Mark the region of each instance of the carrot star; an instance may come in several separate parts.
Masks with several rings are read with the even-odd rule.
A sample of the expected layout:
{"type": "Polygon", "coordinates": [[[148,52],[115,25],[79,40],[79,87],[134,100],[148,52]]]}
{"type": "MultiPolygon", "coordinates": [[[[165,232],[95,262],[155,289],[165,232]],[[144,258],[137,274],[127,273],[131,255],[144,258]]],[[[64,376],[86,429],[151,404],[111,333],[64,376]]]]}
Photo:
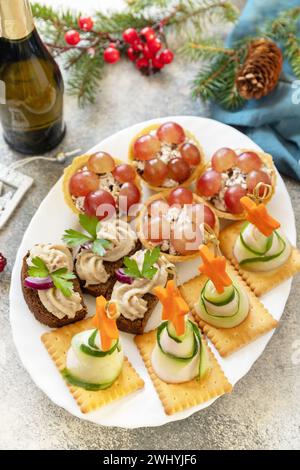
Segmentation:
{"type": "Polygon", "coordinates": [[[101,341],[102,351],[108,351],[111,347],[112,340],[119,338],[119,333],[114,316],[116,312],[116,305],[111,302],[107,302],[103,296],[101,296],[96,298],[96,312],[93,321],[94,324],[98,330],[100,335],[101,341]],[[107,312],[109,312],[109,316],[108,317],[107,312]]]}
{"type": "Polygon", "coordinates": [[[230,286],[232,283],[232,281],[226,272],[226,261],[225,257],[221,256],[214,256],[214,254],[210,252],[207,246],[201,245],[199,249],[203,262],[203,264],[199,266],[199,271],[207,276],[213,283],[218,293],[224,293],[224,287],[230,286]]]}
{"type": "Polygon", "coordinates": [[[274,230],[280,228],[280,223],[275,219],[270,216],[267,210],[265,205],[261,203],[262,204],[256,205],[249,197],[245,196],[240,199],[241,203],[246,212],[246,217],[249,222],[256,226],[261,233],[266,236],[270,236],[274,230]]]}
{"type": "Polygon", "coordinates": [[[153,289],[153,293],[158,297],[163,306],[162,317],[163,320],[170,320],[174,326],[177,334],[179,337],[185,333],[185,322],[184,317],[190,310],[187,304],[182,297],[174,281],[169,279],[165,288],[158,286],[153,289]]]}

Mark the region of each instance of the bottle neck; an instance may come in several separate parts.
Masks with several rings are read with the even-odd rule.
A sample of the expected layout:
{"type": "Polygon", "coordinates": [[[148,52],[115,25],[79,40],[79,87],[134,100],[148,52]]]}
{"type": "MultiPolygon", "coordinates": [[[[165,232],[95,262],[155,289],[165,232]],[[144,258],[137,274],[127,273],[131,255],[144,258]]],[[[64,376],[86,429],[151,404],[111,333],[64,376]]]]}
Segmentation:
{"type": "Polygon", "coordinates": [[[29,0],[0,0],[0,36],[10,40],[18,40],[22,39],[26,37],[33,31],[34,27],[34,23],[30,5],[29,0]]]}

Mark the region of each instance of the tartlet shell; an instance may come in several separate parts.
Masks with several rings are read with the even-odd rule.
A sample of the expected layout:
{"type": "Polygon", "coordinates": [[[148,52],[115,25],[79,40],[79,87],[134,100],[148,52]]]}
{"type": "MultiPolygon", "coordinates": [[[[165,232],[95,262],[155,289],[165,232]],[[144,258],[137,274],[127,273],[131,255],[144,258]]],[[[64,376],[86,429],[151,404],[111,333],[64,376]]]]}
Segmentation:
{"type": "MultiPolygon", "coordinates": [[[[168,187],[168,188],[160,186],[154,186],[150,184],[140,175],[139,176],[144,183],[152,190],[156,192],[167,192],[178,187],[187,187],[202,173],[205,162],[205,154],[203,149],[199,142],[196,138],[191,132],[186,129],[184,129],[186,136],[194,142],[197,146],[200,152],[201,161],[200,161],[199,165],[194,168],[192,172],[190,177],[185,181],[173,187],[168,187]]],[[[153,124],[143,129],[137,134],[133,137],[130,143],[128,157],[129,162],[138,161],[134,159],[134,154],[133,149],[135,140],[143,135],[148,133],[159,128],[161,124],[153,124]]]]}
{"type": "MultiPolygon", "coordinates": [[[[166,199],[169,194],[162,192],[153,195],[147,199],[143,208],[139,214],[136,223],[136,228],[138,236],[143,246],[148,249],[153,249],[154,245],[144,238],[142,229],[142,225],[143,219],[146,214],[148,206],[155,200],[160,199],[166,199]]],[[[161,253],[172,263],[179,263],[191,260],[196,258],[200,256],[199,251],[195,251],[197,252],[187,255],[173,255],[163,252],[161,253]]],[[[193,193],[194,202],[203,203],[211,208],[215,216],[215,225],[214,230],[217,237],[219,236],[220,226],[218,217],[215,210],[203,199],[199,196],[193,193]]]]}
{"type": "MultiPolygon", "coordinates": [[[[74,158],[72,162],[69,166],[65,168],[63,178],[63,190],[64,198],[66,203],[74,213],[78,214],[82,213],[77,208],[74,203],[69,189],[70,180],[74,173],[75,173],[79,170],[86,165],[87,162],[91,155],[92,154],[84,154],[74,158]]],[[[134,181],[134,183],[138,188],[141,194],[142,199],[142,190],[139,176],[137,175],[134,181]]],[[[128,163],[117,158],[113,156],[112,157],[117,165],[121,164],[128,163]]]]}
{"type": "MultiPolygon", "coordinates": [[[[238,155],[244,152],[255,152],[261,159],[265,165],[270,169],[272,169],[271,179],[272,189],[273,187],[273,192],[270,197],[264,200],[263,203],[266,204],[270,201],[273,196],[275,192],[277,178],[272,156],[267,153],[258,151],[251,149],[247,149],[243,148],[241,149],[235,149],[235,151],[238,155]]],[[[245,212],[238,214],[233,214],[229,212],[225,212],[218,209],[211,203],[209,201],[205,201],[210,208],[214,210],[218,217],[222,219],[233,220],[245,220],[246,216],[245,212]]],[[[204,172],[211,166],[211,161],[208,161],[198,176],[201,177],[204,172]]]]}

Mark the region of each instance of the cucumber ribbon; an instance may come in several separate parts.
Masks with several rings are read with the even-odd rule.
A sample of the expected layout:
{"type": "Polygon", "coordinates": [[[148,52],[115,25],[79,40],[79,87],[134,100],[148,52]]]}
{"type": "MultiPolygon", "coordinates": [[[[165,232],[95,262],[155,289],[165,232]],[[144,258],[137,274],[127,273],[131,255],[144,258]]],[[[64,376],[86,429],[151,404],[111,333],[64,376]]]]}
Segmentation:
{"type": "Polygon", "coordinates": [[[170,335],[169,326],[169,321],[165,321],[158,327],[157,332],[157,343],[161,352],[166,356],[171,359],[184,363],[188,363],[198,354],[200,354],[200,359],[198,376],[199,380],[203,375],[206,370],[205,364],[207,363],[207,353],[205,349],[199,329],[196,324],[188,320],[186,326],[186,330],[185,334],[180,337],[176,337],[175,334],[170,335]],[[188,356],[184,357],[180,357],[173,354],[167,352],[162,348],[161,341],[161,335],[166,328],[169,337],[178,343],[182,342],[186,334],[190,331],[192,332],[194,339],[194,344],[192,353],[188,356]]]}
{"type": "Polygon", "coordinates": [[[213,302],[205,297],[205,293],[209,280],[208,280],[203,288],[201,292],[201,301],[204,309],[207,315],[217,318],[222,318],[220,319],[228,318],[232,318],[238,314],[240,307],[240,294],[238,289],[233,284],[233,288],[232,292],[227,299],[221,302],[213,302]],[[213,306],[217,306],[217,307],[226,305],[233,301],[236,296],[238,297],[237,307],[235,311],[232,315],[228,316],[217,315],[212,313],[208,311],[207,307],[207,303],[211,304],[213,306]]]}
{"type": "Polygon", "coordinates": [[[263,251],[254,250],[251,246],[246,243],[244,239],[243,234],[247,227],[248,227],[249,223],[246,223],[243,227],[240,234],[240,239],[243,246],[255,256],[241,260],[239,263],[241,266],[246,264],[258,262],[267,262],[272,260],[280,256],[284,251],[286,247],[286,242],[279,234],[276,230],[267,238],[265,247],[263,251]],[[265,255],[270,249],[273,243],[274,235],[278,239],[280,246],[281,244],[281,249],[276,253],[272,255],[265,255]]]}

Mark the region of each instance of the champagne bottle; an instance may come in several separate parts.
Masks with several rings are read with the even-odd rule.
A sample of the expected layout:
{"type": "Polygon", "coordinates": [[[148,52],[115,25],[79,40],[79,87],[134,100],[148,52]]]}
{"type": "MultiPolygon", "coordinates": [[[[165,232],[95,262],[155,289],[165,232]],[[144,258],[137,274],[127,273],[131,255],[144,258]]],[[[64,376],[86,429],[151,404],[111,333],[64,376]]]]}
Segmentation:
{"type": "Polygon", "coordinates": [[[63,118],[63,96],[64,88],[62,76],[58,66],[41,40],[35,27],[29,1],[25,0],[0,0],[0,117],[6,142],[13,148],[21,153],[30,154],[43,153],[52,149],[61,141],[65,133],[65,126],[63,118]]]}

